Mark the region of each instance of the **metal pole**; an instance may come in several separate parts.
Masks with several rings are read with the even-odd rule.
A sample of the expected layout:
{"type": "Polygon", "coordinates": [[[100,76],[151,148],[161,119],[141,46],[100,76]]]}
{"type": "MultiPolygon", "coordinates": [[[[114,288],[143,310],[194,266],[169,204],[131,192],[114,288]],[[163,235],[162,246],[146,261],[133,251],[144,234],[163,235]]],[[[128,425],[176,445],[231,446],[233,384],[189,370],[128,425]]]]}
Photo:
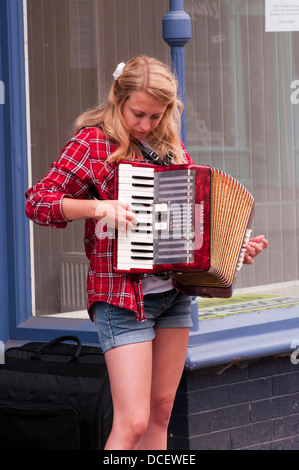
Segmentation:
{"type": "Polygon", "coordinates": [[[184,10],[183,0],[169,0],[170,11],[163,17],[163,37],[166,42],[171,48],[171,57],[174,70],[178,78],[180,97],[184,105],[184,110],[182,116],[182,124],[181,137],[184,144],[186,145],[186,124],[185,101],[185,52],[184,47],[191,38],[191,18],[184,10]]]}

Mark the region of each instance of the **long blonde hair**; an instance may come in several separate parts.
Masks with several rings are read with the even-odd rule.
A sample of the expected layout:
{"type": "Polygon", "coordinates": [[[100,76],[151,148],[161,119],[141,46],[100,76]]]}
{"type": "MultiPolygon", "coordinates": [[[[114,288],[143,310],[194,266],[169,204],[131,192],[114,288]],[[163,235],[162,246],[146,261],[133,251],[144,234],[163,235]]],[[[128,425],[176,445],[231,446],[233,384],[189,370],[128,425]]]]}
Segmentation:
{"type": "Polygon", "coordinates": [[[157,127],[147,137],[147,142],[162,158],[170,149],[174,156],[174,163],[181,163],[183,158],[180,136],[180,118],[183,108],[182,102],[178,98],[178,88],[176,79],[170,69],[157,59],[142,55],[134,58],[127,62],[121,75],[111,86],[107,101],[104,106],[98,106],[81,114],[75,122],[75,132],[83,127],[98,126],[102,128],[107,137],[113,140],[119,148],[107,159],[110,161],[134,159],[135,155],[140,155],[140,150],[130,135],[129,129],[122,115],[122,107],[127,98],[135,91],[147,92],[167,107],[162,119],[157,127]]]}

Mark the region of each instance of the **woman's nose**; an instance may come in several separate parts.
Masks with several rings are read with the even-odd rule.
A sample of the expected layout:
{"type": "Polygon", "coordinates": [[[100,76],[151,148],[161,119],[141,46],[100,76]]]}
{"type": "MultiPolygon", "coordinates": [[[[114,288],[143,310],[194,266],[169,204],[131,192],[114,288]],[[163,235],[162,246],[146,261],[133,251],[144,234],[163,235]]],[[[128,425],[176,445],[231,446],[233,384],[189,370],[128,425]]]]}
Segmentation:
{"type": "Polygon", "coordinates": [[[150,124],[150,119],[145,118],[141,121],[140,126],[143,132],[144,130],[145,132],[150,130],[151,122],[150,124]]]}

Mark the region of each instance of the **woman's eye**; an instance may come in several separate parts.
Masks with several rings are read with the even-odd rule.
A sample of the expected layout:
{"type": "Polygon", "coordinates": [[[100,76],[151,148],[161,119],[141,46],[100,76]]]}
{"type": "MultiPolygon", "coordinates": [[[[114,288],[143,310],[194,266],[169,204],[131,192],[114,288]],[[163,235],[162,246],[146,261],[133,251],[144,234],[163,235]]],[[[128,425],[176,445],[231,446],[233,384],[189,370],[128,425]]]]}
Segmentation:
{"type": "MultiPolygon", "coordinates": [[[[138,118],[141,118],[145,115],[142,113],[138,113],[134,112],[134,116],[138,118]]],[[[159,120],[160,118],[160,116],[154,116],[156,115],[150,117],[152,118],[150,119],[155,120],[159,120]]]]}

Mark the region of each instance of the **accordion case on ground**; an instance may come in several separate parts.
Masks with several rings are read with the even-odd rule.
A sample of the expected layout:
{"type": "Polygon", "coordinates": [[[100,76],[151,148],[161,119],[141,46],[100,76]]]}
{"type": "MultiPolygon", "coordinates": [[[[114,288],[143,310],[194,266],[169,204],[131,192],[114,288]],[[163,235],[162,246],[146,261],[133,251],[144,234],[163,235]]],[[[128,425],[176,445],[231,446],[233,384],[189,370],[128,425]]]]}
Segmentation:
{"type": "Polygon", "coordinates": [[[183,291],[191,295],[218,297],[231,297],[237,273],[241,267],[245,253],[245,245],[249,238],[254,206],[254,197],[237,180],[225,173],[209,166],[195,165],[179,165],[161,166],[139,163],[123,162],[116,164],[116,199],[129,202],[136,214],[138,224],[134,230],[124,233],[117,231],[114,246],[115,271],[123,273],[154,273],[171,272],[177,286],[183,291]]]}
{"type": "Polygon", "coordinates": [[[11,347],[5,351],[5,364],[0,365],[0,450],[30,450],[34,452],[42,450],[103,450],[112,426],[113,410],[108,373],[103,351],[99,347],[82,345],[79,338],[72,336],[63,336],[47,342],[30,342],[18,347],[11,347]]]}

